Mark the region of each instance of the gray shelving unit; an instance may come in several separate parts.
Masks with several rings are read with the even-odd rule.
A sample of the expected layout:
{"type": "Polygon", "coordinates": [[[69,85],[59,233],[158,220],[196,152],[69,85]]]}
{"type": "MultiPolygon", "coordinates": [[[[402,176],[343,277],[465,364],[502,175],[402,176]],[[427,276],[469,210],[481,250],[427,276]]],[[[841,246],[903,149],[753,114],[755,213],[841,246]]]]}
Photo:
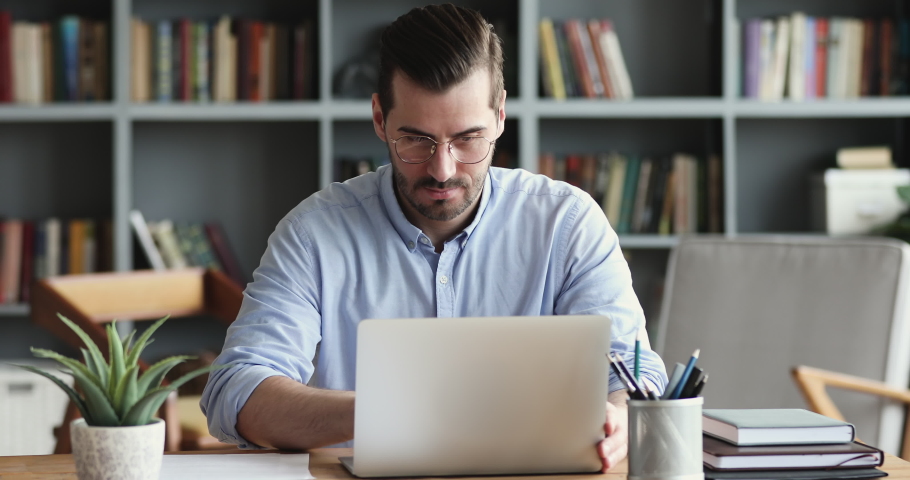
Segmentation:
{"type": "MultiPolygon", "coordinates": [[[[132,240],[127,214],[134,207],[151,219],[217,220],[222,223],[247,275],[254,269],[275,224],[293,205],[332,181],[335,158],[347,155],[383,155],[386,146],[372,133],[369,98],[342,98],[334,85],[335,74],[349,62],[368,55],[382,26],[425,0],[227,0],[223,2],[162,0],[85,0],[67,3],[75,13],[108,13],[112,22],[113,100],[100,104],[0,105],[0,217],[107,216],[114,218],[116,270],[132,269],[132,240]],[[134,14],[149,20],[164,18],[215,18],[222,14],[294,21],[313,17],[317,26],[318,100],[248,104],[130,103],[129,20],[134,14]]],[[[892,143],[899,159],[903,159],[904,118],[910,117],[910,98],[872,98],[844,101],[762,103],[739,98],[739,23],[749,17],[787,14],[798,8],[812,15],[897,15],[903,13],[904,0],[681,0],[618,0],[613,2],[526,0],[494,2],[463,0],[455,2],[477,8],[506,31],[508,117],[519,166],[535,172],[540,152],[600,151],[618,148],[663,154],[685,149],[697,154],[720,153],[724,160],[725,233],[802,232],[809,228],[805,175],[824,164],[839,146],[868,143],[892,143]],[[614,20],[637,95],[634,101],[584,100],[557,101],[539,97],[538,21],[545,16],[555,19],[609,17],[614,20]]],[[[625,249],[649,264],[640,285],[659,275],[675,236],[630,235],[620,238],[625,249]]],[[[49,19],[64,12],[53,2],[6,0],[0,8],[12,11],[14,18],[49,19]]],[[[24,307],[1,307],[0,316],[25,316],[24,307]]]]}

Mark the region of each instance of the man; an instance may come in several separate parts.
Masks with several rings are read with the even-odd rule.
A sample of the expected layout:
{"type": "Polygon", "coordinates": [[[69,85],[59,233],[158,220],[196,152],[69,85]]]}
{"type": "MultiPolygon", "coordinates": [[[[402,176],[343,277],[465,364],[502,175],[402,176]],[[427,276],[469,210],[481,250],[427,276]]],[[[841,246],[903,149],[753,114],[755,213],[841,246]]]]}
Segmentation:
{"type": "MultiPolygon", "coordinates": [[[[374,130],[388,146],[392,165],[313,194],[290,212],[277,226],[251,284],[246,289],[240,314],[228,332],[224,350],[216,363],[234,362],[235,366],[212,373],[202,400],[212,434],[225,441],[250,446],[304,449],[350,441],[353,437],[355,344],[357,323],[366,318],[445,317],[515,315],[609,314],[613,320],[613,350],[631,360],[631,344],[645,321],[615,235],[598,205],[580,189],[524,171],[490,168],[495,141],[502,133],[505,123],[501,44],[491,27],[477,12],[449,5],[414,9],[391,24],[382,36],[379,88],[372,101],[374,130]],[[319,343],[318,362],[312,362],[319,343]]],[[[605,439],[598,447],[607,469],[626,455],[626,393],[617,379],[611,377],[605,439]]],[[[667,380],[663,364],[653,351],[644,348],[641,372],[647,382],[661,391],[667,380]]]]}

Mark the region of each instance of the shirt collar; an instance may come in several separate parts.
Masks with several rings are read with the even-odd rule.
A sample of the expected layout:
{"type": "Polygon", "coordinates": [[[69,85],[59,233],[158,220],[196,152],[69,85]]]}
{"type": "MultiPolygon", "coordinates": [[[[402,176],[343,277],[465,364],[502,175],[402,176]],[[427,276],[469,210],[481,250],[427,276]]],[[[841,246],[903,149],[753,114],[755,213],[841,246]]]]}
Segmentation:
{"type": "MultiPolygon", "coordinates": [[[[409,250],[413,250],[419,241],[422,231],[407,220],[399,204],[394,191],[393,180],[394,173],[391,165],[385,165],[376,170],[380,175],[380,195],[389,217],[390,221],[409,250]]],[[[493,191],[491,176],[492,167],[486,176],[478,210],[473,220],[458,237],[464,236],[462,241],[467,239],[480,222],[493,191]]]]}

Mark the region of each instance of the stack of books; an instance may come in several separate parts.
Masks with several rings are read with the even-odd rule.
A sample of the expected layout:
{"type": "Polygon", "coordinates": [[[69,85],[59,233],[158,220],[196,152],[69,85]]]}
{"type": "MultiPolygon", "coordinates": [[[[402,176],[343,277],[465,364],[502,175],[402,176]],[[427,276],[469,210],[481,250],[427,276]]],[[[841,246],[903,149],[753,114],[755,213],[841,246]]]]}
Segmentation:
{"type": "Polygon", "coordinates": [[[882,466],[884,455],[881,450],[856,441],[854,425],[801,409],[704,409],[703,414],[703,459],[705,467],[705,477],[709,479],[772,478],[782,479],[797,478],[805,480],[819,478],[872,478],[886,476],[885,472],[874,467],[882,466]]]}

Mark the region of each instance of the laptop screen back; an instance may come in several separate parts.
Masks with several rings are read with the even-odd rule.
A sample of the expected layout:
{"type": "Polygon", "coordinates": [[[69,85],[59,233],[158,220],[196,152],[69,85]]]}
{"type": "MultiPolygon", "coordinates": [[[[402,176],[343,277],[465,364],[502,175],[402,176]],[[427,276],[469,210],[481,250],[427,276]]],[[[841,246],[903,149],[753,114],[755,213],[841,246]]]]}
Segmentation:
{"type": "Polygon", "coordinates": [[[550,317],[487,317],[479,318],[364,320],[358,330],[354,455],[354,472],[359,476],[405,476],[542,473],[596,471],[602,467],[595,446],[602,437],[608,391],[608,362],[605,355],[610,350],[610,319],[602,316],[558,316],[550,317]]]}

